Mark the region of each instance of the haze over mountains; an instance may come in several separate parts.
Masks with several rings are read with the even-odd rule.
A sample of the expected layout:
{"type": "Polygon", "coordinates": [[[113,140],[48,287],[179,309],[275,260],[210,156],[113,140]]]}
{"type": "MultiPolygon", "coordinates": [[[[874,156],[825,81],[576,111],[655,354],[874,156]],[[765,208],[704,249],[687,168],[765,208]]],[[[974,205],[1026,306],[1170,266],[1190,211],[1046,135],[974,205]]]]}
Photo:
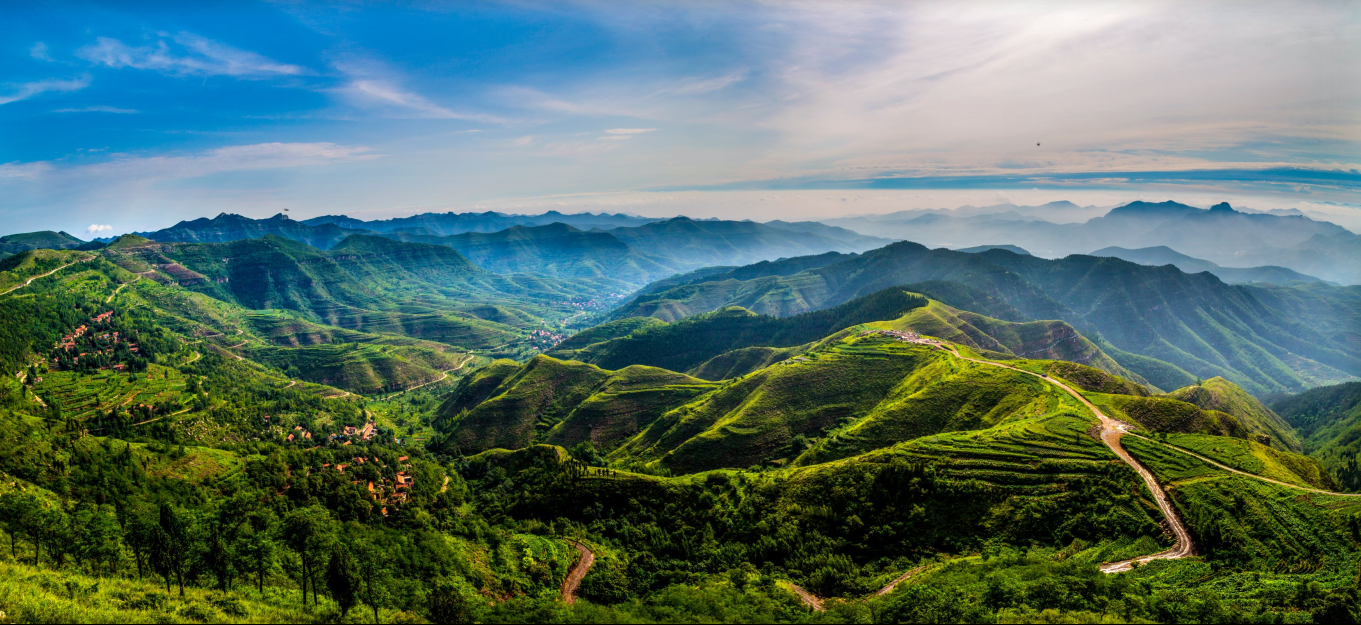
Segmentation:
{"type": "MultiPolygon", "coordinates": [[[[1315,220],[1300,214],[1243,213],[1222,202],[1206,210],[1170,201],[1157,203],[1135,201],[1082,221],[1063,222],[1044,218],[1051,205],[1036,207],[1014,207],[1007,205],[977,209],[967,207],[954,211],[908,211],[884,215],[826,219],[827,223],[858,231],[913,241],[932,247],[964,248],[983,244],[1012,244],[1049,259],[1115,246],[1131,249],[1162,246],[1227,267],[1281,266],[1314,277],[1345,284],[1361,284],[1361,236],[1330,222],[1315,220]]],[[[1051,208],[1066,219],[1083,216],[1077,207],[1065,202],[1051,208]]]]}

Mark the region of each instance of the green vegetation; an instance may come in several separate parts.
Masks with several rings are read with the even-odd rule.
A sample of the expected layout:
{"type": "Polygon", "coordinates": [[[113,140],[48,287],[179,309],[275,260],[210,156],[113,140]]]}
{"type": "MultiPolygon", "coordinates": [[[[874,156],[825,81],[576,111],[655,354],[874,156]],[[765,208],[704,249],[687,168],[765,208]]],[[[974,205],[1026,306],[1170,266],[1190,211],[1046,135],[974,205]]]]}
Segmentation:
{"type": "MultiPolygon", "coordinates": [[[[1361,547],[1361,498],[1320,494],[1222,470],[1180,450],[1283,483],[1329,489],[1348,448],[1358,392],[1347,386],[1281,400],[1282,418],[1228,380],[1212,379],[1158,396],[1098,347],[1064,322],[1005,319],[1011,298],[935,283],[933,293],[991,303],[986,317],[894,287],[855,297],[856,279],[819,295],[844,304],[777,317],[730,309],[683,319],[628,318],[579,333],[552,354],[625,361],[619,368],[534,354],[529,341],[559,341],[563,327],[601,312],[577,297],[606,282],[485,272],[448,248],[353,236],[324,252],[277,238],[219,244],[167,244],[126,236],[102,251],[28,251],[0,262],[0,279],[12,284],[60,268],[0,299],[0,611],[7,620],[125,622],[1029,622],[1158,621],[1337,622],[1355,618],[1361,547]],[[1109,413],[1153,433],[1123,443],[1164,484],[1194,535],[1198,556],[1102,575],[1098,564],[1162,551],[1170,545],[1158,507],[1139,476],[1101,441],[1097,420],[1073,397],[1038,375],[1072,385],[1109,413]],[[939,331],[969,357],[996,360],[1021,371],[972,362],[878,330],[939,331]],[[561,595],[582,548],[595,558],[568,606],[561,595]],[[823,597],[827,612],[811,612],[790,589],[793,583],[823,597]],[[1305,430],[1306,450],[1337,454],[1316,460],[1292,452],[1295,422],[1305,430]],[[889,594],[873,594],[908,571],[916,572],[889,594]]],[[[795,259],[695,274],[677,289],[769,278],[791,285],[858,257],[795,259]]],[[[796,306],[803,288],[752,292],[749,309],[796,306]]]]}
{"type": "Polygon", "coordinates": [[[757,313],[786,316],[834,306],[893,285],[919,292],[950,306],[1009,321],[1062,320],[1075,327],[1122,366],[1160,389],[1179,388],[1200,378],[1223,377],[1255,394],[1302,390],[1308,386],[1361,375],[1361,345],[1346,339],[1359,320],[1352,290],[1318,283],[1281,286],[1226,285],[1210,274],[1186,274],[1171,266],[1147,267],[1116,259],[1078,255],[1052,260],[997,251],[971,254],[899,242],[837,262],[785,275],[738,276],[738,270],[701,274],[659,290],[647,289],[617,311],[615,317],[654,316],[668,322],[736,304],[757,313]]]}
{"type": "Polygon", "coordinates": [[[616,371],[607,371],[591,365],[539,356],[521,367],[509,361],[498,361],[466,378],[436,413],[433,427],[448,434],[433,445],[447,453],[475,453],[494,448],[519,449],[542,441],[571,447],[584,441],[607,450],[632,437],[660,415],[714,388],[713,384],[684,375],[650,367],[632,366],[616,371]]]}
{"type": "Polygon", "coordinates": [[[1168,393],[1168,397],[1194,404],[1206,410],[1215,410],[1233,415],[1247,429],[1261,436],[1267,436],[1272,444],[1282,449],[1298,452],[1302,450],[1301,443],[1289,424],[1264,404],[1233,383],[1217,377],[1204,381],[1197,385],[1181,388],[1168,393]]]}
{"type": "Polygon", "coordinates": [[[1332,473],[1342,487],[1352,492],[1361,491],[1361,382],[1350,382],[1343,384],[1313,389],[1296,395],[1278,398],[1271,403],[1272,408],[1304,438],[1304,449],[1332,473]]]}
{"type": "Polygon", "coordinates": [[[1196,434],[1168,434],[1159,438],[1160,442],[1183,448],[1235,469],[1296,485],[1325,490],[1336,490],[1338,486],[1318,461],[1312,458],[1274,448],[1257,442],[1234,438],[1196,434]]]}
{"type": "Polygon", "coordinates": [[[605,368],[616,369],[635,364],[659,367],[676,371],[690,371],[730,350],[757,346],[779,348],[793,347],[816,341],[850,327],[867,322],[896,318],[910,310],[928,305],[926,299],[899,289],[887,289],[834,308],[783,318],[755,314],[741,307],[732,307],[667,324],[649,324],[628,334],[569,350],[561,346],[553,352],[561,357],[592,363],[605,368]]]}

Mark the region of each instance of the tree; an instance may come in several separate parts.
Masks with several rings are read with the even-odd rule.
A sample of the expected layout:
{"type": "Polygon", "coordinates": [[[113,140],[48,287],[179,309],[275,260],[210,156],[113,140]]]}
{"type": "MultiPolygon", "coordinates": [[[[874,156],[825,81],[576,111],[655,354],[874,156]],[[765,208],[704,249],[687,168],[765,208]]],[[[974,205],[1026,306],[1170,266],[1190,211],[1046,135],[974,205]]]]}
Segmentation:
{"type": "Polygon", "coordinates": [[[427,597],[428,618],[434,623],[442,625],[467,623],[471,622],[468,606],[466,601],[457,585],[451,580],[447,578],[440,578],[431,588],[427,597]]]}
{"type": "Polygon", "coordinates": [[[326,584],[328,593],[341,609],[343,618],[347,615],[349,610],[353,608],[358,600],[360,582],[357,575],[354,562],[349,553],[341,543],[333,543],[326,573],[326,584]]]}
{"type": "Polygon", "coordinates": [[[92,574],[99,576],[112,572],[116,565],[121,551],[121,545],[119,539],[120,529],[112,507],[108,505],[99,506],[83,505],[77,508],[73,522],[73,552],[80,561],[89,567],[92,574]]]}
{"type": "Polygon", "coordinates": [[[143,578],[148,567],[154,568],[152,564],[159,539],[159,525],[145,510],[133,509],[126,517],[123,524],[124,541],[133,553],[138,570],[139,579],[143,578]]]}
{"type": "Polygon", "coordinates": [[[17,537],[29,535],[29,529],[32,524],[34,511],[42,505],[36,497],[29,493],[18,491],[12,491],[0,496],[0,525],[10,537],[11,553],[15,559],[19,559],[17,548],[17,537]]]}
{"type": "Polygon", "coordinates": [[[272,514],[270,519],[260,523],[253,522],[244,526],[237,539],[236,550],[240,557],[242,566],[246,571],[255,575],[257,579],[257,589],[263,593],[263,581],[266,574],[273,569],[277,560],[277,546],[271,536],[272,524],[272,514]]]}
{"type": "Polygon", "coordinates": [[[185,575],[188,568],[192,545],[189,519],[183,511],[178,511],[167,503],[161,503],[158,512],[158,526],[153,553],[153,565],[166,580],[167,593],[172,576],[176,580],[180,595],[184,596],[185,575]]]}
{"type": "Polygon", "coordinates": [[[372,609],[375,624],[379,622],[379,608],[389,605],[391,598],[389,592],[391,562],[388,551],[373,542],[376,535],[358,535],[353,543],[356,571],[360,584],[360,599],[372,609]]]}
{"type": "Polygon", "coordinates": [[[283,524],[283,538],[290,548],[298,554],[300,562],[300,584],[303,596],[303,604],[306,605],[307,589],[312,588],[314,606],[317,600],[316,577],[320,572],[320,560],[326,553],[332,539],[331,530],[332,521],[329,512],[320,506],[314,505],[309,507],[294,510],[285,517],[283,524]]]}

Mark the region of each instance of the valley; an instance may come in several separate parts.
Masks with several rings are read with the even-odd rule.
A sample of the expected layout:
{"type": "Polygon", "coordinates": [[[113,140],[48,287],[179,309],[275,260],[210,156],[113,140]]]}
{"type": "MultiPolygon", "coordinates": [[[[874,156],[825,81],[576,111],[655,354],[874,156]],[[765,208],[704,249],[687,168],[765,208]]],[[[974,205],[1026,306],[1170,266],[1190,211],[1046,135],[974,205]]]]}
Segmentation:
{"type": "Polygon", "coordinates": [[[72,620],[128,620],[170,613],[186,620],[322,621],[357,605],[379,620],[642,620],[702,620],[716,614],[782,622],[862,620],[878,613],[900,620],[1038,620],[1055,610],[1075,619],[1179,620],[1216,608],[1297,620],[1346,603],[1360,548],[1352,387],[1359,356],[1346,340],[1357,314],[1351,289],[1315,282],[1228,284],[1211,275],[1082,255],[1052,261],[998,248],[956,253],[903,242],[865,249],[866,241],[825,227],[661,220],[585,230],[557,222],[462,231],[473,218],[431,217],[443,229],[416,233],[361,223],[199,220],[150,237],[126,235],[94,249],[25,249],[0,261],[0,361],[13,374],[0,381],[0,506],[5,510],[0,609],[32,621],[49,608],[72,620]],[[40,585],[54,575],[77,593],[40,585]],[[1087,588],[1058,599],[1056,587],[1087,588]]]}

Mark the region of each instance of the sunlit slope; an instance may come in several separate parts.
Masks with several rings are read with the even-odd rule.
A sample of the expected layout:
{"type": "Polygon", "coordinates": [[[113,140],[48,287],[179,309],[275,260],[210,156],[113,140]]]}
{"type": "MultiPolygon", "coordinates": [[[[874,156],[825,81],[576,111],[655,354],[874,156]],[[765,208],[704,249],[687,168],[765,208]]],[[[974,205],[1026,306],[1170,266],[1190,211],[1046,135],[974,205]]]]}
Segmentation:
{"type": "Polygon", "coordinates": [[[945,357],[910,374],[864,416],[845,426],[830,432],[797,457],[795,464],[813,464],[850,456],[939,432],[986,429],[1011,420],[1068,411],[1076,415],[1086,411],[1066,393],[1030,374],[945,357]]]}
{"type": "Polygon", "coordinates": [[[1302,451],[1303,447],[1297,434],[1287,422],[1260,401],[1235,384],[1218,376],[1204,381],[1197,385],[1184,387],[1168,393],[1168,397],[1191,403],[1208,410],[1215,410],[1233,415],[1252,433],[1269,437],[1271,443],[1278,448],[1296,452],[1302,451]]]}
{"type": "Polygon", "coordinates": [[[928,306],[918,308],[895,320],[874,325],[878,327],[900,330],[913,330],[923,334],[939,337],[954,343],[971,347],[988,357],[1009,357],[1066,361],[1087,365],[1126,379],[1142,381],[1140,377],[1127,370],[1066,322],[1058,321],[1011,322],[957,309],[932,299],[928,306]]]}
{"type": "Polygon", "coordinates": [[[662,414],[712,389],[716,385],[670,371],[636,365],[617,371],[607,371],[593,365],[538,356],[521,366],[509,361],[499,361],[467,377],[440,408],[434,427],[446,433],[436,445],[449,453],[475,453],[494,448],[519,449],[542,441],[569,446],[587,440],[602,448],[610,448],[638,432],[662,414]]]}
{"type": "MultiPolygon", "coordinates": [[[[433,381],[469,358],[464,351],[452,345],[413,339],[403,335],[354,331],[310,321],[295,311],[254,311],[183,288],[172,280],[162,281],[126,270],[93,253],[40,250],[24,253],[38,257],[6,259],[12,269],[0,272],[0,281],[14,280],[49,266],[66,268],[51,276],[6,296],[3,308],[14,313],[10,338],[27,341],[27,345],[3,345],[5,351],[26,360],[50,350],[57,337],[105,312],[124,311],[141,319],[149,335],[179,346],[176,354],[163,354],[164,346],[155,345],[165,365],[188,364],[208,354],[256,363],[297,384],[309,382],[361,393],[407,388],[433,381]]],[[[107,372],[87,390],[79,375],[62,372],[49,376],[41,387],[66,408],[82,414],[87,407],[70,404],[66,397],[103,397],[114,375],[107,372]]],[[[182,403],[181,399],[152,390],[113,402],[151,405],[166,399],[182,403]]],[[[113,396],[89,404],[107,411],[113,396]]]]}
{"type": "MultiPolygon", "coordinates": [[[[1014,421],[988,430],[947,433],[907,442],[839,462],[758,472],[720,470],[663,479],[619,470],[608,475],[589,473],[570,490],[544,494],[570,513],[625,520],[645,529],[635,534],[656,552],[682,557],[694,535],[713,535],[724,544],[724,556],[739,560],[783,563],[794,582],[825,596],[860,597],[873,592],[906,568],[860,566],[905,557],[909,563],[937,553],[975,553],[989,544],[1071,544],[1075,538],[1101,545],[1102,556],[1110,560],[1164,549],[1157,509],[1136,475],[1089,433],[1090,420],[1074,416],[1058,415],[1014,421]],[[717,505],[736,518],[760,518],[760,523],[714,523],[710,511],[717,505]],[[836,557],[828,558],[824,546],[831,544],[836,557]]],[[[528,457],[547,453],[540,448],[478,456],[476,471],[534,465],[528,457]]],[[[536,505],[525,497],[523,506],[536,505]]]]}
{"type": "Polygon", "coordinates": [[[927,305],[926,298],[898,289],[888,289],[833,308],[784,318],[756,314],[739,307],[732,307],[667,324],[649,324],[624,336],[594,343],[572,350],[556,349],[554,355],[592,363],[608,369],[617,369],[636,363],[679,371],[690,371],[716,356],[735,349],[757,346],[779,348],[793,347],[816,341],[848,327],[871,321],[896,318],[911,310],[927,305]]]}

